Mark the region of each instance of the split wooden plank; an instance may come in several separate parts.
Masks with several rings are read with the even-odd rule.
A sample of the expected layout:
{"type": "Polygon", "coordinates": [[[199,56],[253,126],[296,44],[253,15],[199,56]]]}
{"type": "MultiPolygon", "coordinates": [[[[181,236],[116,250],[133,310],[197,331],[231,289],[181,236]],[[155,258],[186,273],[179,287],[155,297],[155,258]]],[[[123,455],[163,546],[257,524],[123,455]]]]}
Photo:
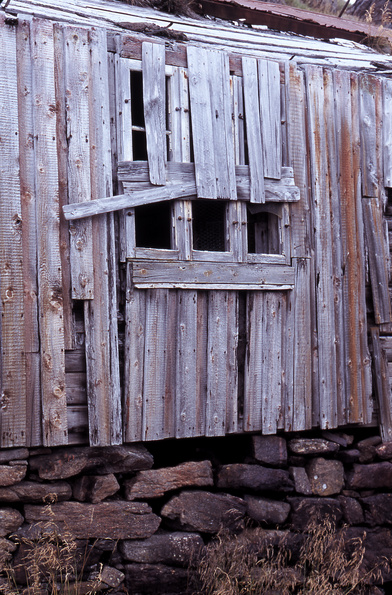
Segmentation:
{"type": "Polygon", "coordinates": [[[242,77],[233,75],[231,78],[232,106],[233,122],[233,131],[235,155],[235,165],[245,165],[245,137],[244,114],[243,80],[242,77]]]}
{"type": "Polygon", "coordinates": [[[145,292],[133,289],[131,284],[132,274],[132,264],[128,262],[127,269],[126,320],[125,342],[124,381],[124,442],[140,441],[143,439],[142,430],[143,398],[144,372],[145,334],[145,314],[146,310],[145,303],[146,296],[145,292]]]}
{"type": "Polygon", "coordinates": [[[207,388],[206,411],[206,427],[205,432],[207,436],[220,436],[225,434],[226,430],[226,404],[228,384],[227,356],[228,327],[228,310],[227,306],[228,292],[211,291],[208,295],[208,319],[207,326],[208,330],[207,345],[207,388]]]}
{"type": "Polygon", "coordinates": [[[239,296],[237,291],[229,291],[227,295],[226,307],[227,311],[227,381],[226,398],[226,424],[225,429],[226,433],[234,433],[238,431],[238,397],[239,385],[238,362],[239,322],[239,296]]]}
{"type": "Polygon", "coordinates": [[[166,104],[165,100],[166,94],[165,71],[165,45],[147,42],[142,42],[143,96],[145,125],[148,160],[150,168],[150,180],[152,184],[163,185],[166,183],[166,174],[165,170],[166,160],[166,104]]]}
{"type": "Polygon", "coordinates": [[[379,201],[376,197],[363,199],[363,211],[365,227],[365,233],[368,252],[369,263],[374,312],[375,320],[376,324],[391,322],[391,307],[388,289],[387,244],[385,238],[386,233],[380,207],[379,201]]]}
{"type": "Polygon", "coordinates": [[[262,354],[265,347],[263,331],[264,305],[265,292],[249,292],[247,295],[247,302],[246,306],[247,316],[247,345],[244,378],[244,431],[260,431],[262,428],[262,421],[263,369],[262,354]]]}
{"type": "MultiPolygon", "coordinates": [[[[200,394],[198,390],[198,377],[199,371],[197,363],[198,350],[198,291],[179,291],[177,298],[177,312],[176,339],[176,398],[176,438],[198,436],[200,429],[200,420],[198,419],[200,410],[200,394]]],[[[204,319],[203,324],[207,324],[204,319]]]]}
{"type": "Polygon", "coordinates": [[[59,240],[59,201],[56,125],[56,101],[53,63],[54,59],[54,50],[53,27],[51,22],[33,18],[31,29],[32,51],[33,94],[35,137],[35,167],[37,202],[38,270],[41,361],[41,379],[43,422],[43,441],[46,446],[55,446],[67,443],[67,418],[65,384],[65,350],[64,337],[61,258],[59,240]]]}
{"type": "Polygon", "coordinates": [[[313,197],[313,224],[316,231],[315,245],[316,304],[317,326],[318,336],[323,338],[318,344],[318,385],[317,392],[319,404],[319,423],[322,428],[336,427],[337,421],[336,382],[336,357],[333,270],[331,255],[333,250],[332,239],[330,202],[324,198],[329,195],[328,173],[325,158],[327,153],[326,136],[326,124],[324,109],[324,73],[320,67],[307,66],[306,72],[308,115],[308,137],[313,197]]]}
{"type": "Polygon", "coordinates": [[[261,131],[263,142],[264,176],[270,178],[281,179],[282,157],[281,93],[279,63],[268,60],[258,60],[259,96],[260,102],[261,131]]]}
{"type": "Polygon", "coordinates": [[[30,31],[30,19],[24,20],[20,19],[16,32],[18,85],[19,150],[21,213],[23,224],[22,243],[23,265],[24,301],[23,307],[25,352],[26,356],[26,399],[27,409],[26,446],[36,446],[42,444],[41,404],[38,311],[37,231],[36,220],[35,163],[34,146],[34,130],[32,92],[31,54],[30,31]]]}
{"type": "Polygon", "coordinates": [[[371,198],[379,196],[379,180],[381,179],[379,170],[377,151],[378,140],[377,137],[379,128],[377,126],[376,108],[377,94],[380,92],[381,80],[375,76],[364,74],[359,79],[360,107],[360,123],[362,158],[361,162],[362,172],[362,188],[363,196],[371,198]]]}
{"type": "MultiPolygon", "coordinates": [[[[87,362],[87,390],[89,417],[90,445],[103,446],[122,443],[121,400],[118,342],[116,276],[115,232],[113,214],[100,216],[94,219],[92,228],[93,238],[93,267],[95,294],[95,299],[85,305],[85,314],[87,362]]],[[[89,134],[90,142],[91,190],[93,199],[111,193],[111,157],[108,73],[106,35],[103,30],[89,32],[88,40],[90,57],[88,87],[89,91],[89,134]]]]}
{"type": "Polygon", "coordinates": [[[197,195],[201,198],[217,198],[215,162],[214,152],[215,150],[214,143],[212,113],[209,81],[207,75],[209,54],[204,49],[193,46],[187,46],[187,52],[190,102],[191,106],[191,117],[193,146],[197,191],[197,195]]]}
{"type": "Polygon", "coordinates": [[[246,133],[248,152],[250,179],[250,202],[265,203],[264,175],[264,169],[263,160],[259,157],[264,154],[260,115],[257,63],[256,59],[252,58],[243,57],[242,61],[246,126],[246,133]]]}
{"type": "Polygon", "coordinates": [[[171,416],[172,421],[174,416],[173,397],[175,390],[175,364],[169,351],[176,352],[169,330],[173,330],[170,321],[176,321],[175,312],[175,296],[173,292],[163,289],[158,290],[150,290],[146,292],[145,344],[144,362],[143,411],[142,430],[143,440],[159,440],[173,435],[168,427],[167,418],[171,416]]]}
{"type": "Polygon", "coordinates": [[[261,321],[263,342],[257,346],[259,355],[262,361],[261,397],[262,401],[262,430],[263,434],[275,434],[277,430],[278,421],[282,411],[282,320],[283,295],[281,292],[265,292],[263,295],[263,312],[261,321]]]}
{"type": "Polygon", "coordinates": [[[384,185],[389,188],[392,188],[392,80],[388,78],[384,78],[382,82],[383,88],[383,153],[384,175],[384,185]]]}
{"type": "Polygon", "coordinates": [[[1,333],[1,399],[0,422],[0,447],[25,446],[26,442],[27,419],[25,353],[24,302],[23,274],[25,269],[23,260],[21,193],[19,178],[19,141],[16,30],[5,24],[3,15],[0,19],[1,68],[0,73],[0,192],[2,199],[0,205],[0,256],[1,278],[0,288],[2,308],[1,333]]]}
{"type": "Polygon", "coordinates": [[[392,405],[391,386],[388,371],[388,362],[386,353],[381,344],[379,330],[376,326],[371,329],[373,353],[373,363],[375,372],[376,390],[380,413],[380,428],[383,441],[388,442],[392,441],[392,405]]]}
{"type": "Polygon", "coordinates": [[[207,51],[207,55],[209,90],[211,97],[212,123],[213,133],[215,168],[215,173],[217,193],[217,198],[236,200],[237,196],[235,162],[232,125],[232,117],[230,87],[230,79],[229,60],[228,56],[225,52],[207,51]]]}
{"type": "Polygon", "coordinates": [[[355,73],[351,73],[351,99],[352,121],[352,145],[353,167],[355,187],[357,235],[357,257],[359,261],[360,272],[358,279],[358,286],[357,290],[359,298],[359,309],[357,323],[360,329],[361,357],[361,364],[360,368],[362,387],[362,405],[363,419],[364,423],[371,423],[373,412],[373,400],[371,397],[373,391],[371,363],[367,332],[366,275],[366,260],[362,255],[366,254],[364,217],[362,199],[362,183],[361,160],[360,131],[360,119],[359,114],[360,108],[358,75],[355,73]]]}
{"type": "Polygon", "coordinates": [[[133,268],[132,281],[137,288],[159,288],[208,289],[250,289],[254,290],[275,289],[290,289],[294,287],[294,271],[292,267],[284,264],[255,264],[233,263],[227,262],[224,267],[218,262],[204,262],[192,261],[188,262],[141,260],[133,260],[133,268]]]}
{"type": "MultiPolygon", "coordinates": [[[[59,193],[59,199],[60,213],[64,205],[68,204],[68,149],[66,113],[66,98],[64,69],[65,65],[64,56],[64,45],[63,26],[55,22],[54,27],[54,56],[55,90],[57,101],[58,114],[64,114],[64,117],[57,117],[56,122],[58,165],[59,193]]],[[[70,249],[70,231],[68,222],[61,216],[60,221],[61,266],[62,270],[63,302],[64,318],[64,335],[65,349],[74,349],[75,329],[73,313],[71,268],[70,249]]],[[[90,197],[82,197],[85,199],[90,197]]]]}
{"type": "MultiPolygon", "coordinates": [[[[88,34],[87,30],[66,26],[63,30],[64,40],[64,66],[68,154],[68,187],[69,203],[79,203],[91,200],[90,161],[89,99],[89,55],[88,34]]],[[[72,292],[72,299],[92,299],[94,295],[92,235],[92,223],[90,219],[70,225],[70,249],[72,292]]]]}

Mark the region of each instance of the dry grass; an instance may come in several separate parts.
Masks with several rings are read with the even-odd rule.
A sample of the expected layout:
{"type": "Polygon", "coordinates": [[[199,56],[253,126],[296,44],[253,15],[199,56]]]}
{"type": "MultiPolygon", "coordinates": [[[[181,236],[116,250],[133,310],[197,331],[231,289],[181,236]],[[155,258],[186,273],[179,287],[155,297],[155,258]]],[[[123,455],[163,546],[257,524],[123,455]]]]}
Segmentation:
{"type": "Polygon", "coordinates": [[[381,565],[365,573],[362,564],[365,552],[364,541],[365,535],[361,538],[347,539],[345,529],[336,530],[334,521],[327,518],[320,522],[314,519],[310,522],[306,532],[296,561],[292,560],[286,539],[282,538],[278,544],[273,545],[268,537],[269,533],[261,529],[248,529],[238,535],[231,535],[223,530],[206,548],[197,568],[199,583],[195,593],[206,595],[291,595],[361,595],[369,592],[369,584],[381,581],[381,565]]]}

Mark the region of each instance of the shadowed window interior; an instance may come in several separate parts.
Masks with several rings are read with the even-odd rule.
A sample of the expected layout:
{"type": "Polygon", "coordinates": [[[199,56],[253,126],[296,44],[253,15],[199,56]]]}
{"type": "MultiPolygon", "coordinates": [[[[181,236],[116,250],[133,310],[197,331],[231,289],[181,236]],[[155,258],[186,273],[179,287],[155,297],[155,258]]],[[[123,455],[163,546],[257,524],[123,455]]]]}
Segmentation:
{"type": "Polygon", "coordinates": [[[226,202],[221,202],[216,200],[192,201],[193,241],[193,249],[201,251],[211,251],[222,252],[227,251],[225,239],[226,231],[226,202]]]}

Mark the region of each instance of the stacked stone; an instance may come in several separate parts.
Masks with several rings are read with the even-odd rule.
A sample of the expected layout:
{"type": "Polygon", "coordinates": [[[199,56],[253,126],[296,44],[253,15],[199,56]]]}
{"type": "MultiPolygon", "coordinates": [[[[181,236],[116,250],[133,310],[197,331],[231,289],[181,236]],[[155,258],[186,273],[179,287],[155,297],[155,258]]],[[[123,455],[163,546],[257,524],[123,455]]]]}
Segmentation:
{"type": "MultiPolygon", "coordinates": [[[[349,524],[348,538],[365,535],[366,556],[365,569],[382,557],[392,558],[392,443],[383,444],[377,435],[355,442],[354,436],[336,432],[324,432],[315,437],[304,437],[253,436],[248,438],[248,447],[240,463],[236,452],[231,458],[237,462],[227,464],[231,450],[226,450],[224,462],[217,460],[218,449],[200,461],[202,438],[190,459],[178,464],[178,451],[175,465],[168,448],[164,467],[154,468],[153,457],[143,444],[102,448],[74,447],[51,449],[13,449],[0,451],[0,557],[2,565],[9,563],[19,567],[26,554],[24,539],[39,539],[46,522],[54,523],[60,535],[68,531],[83,548],[88,540],[94,543],[86,568],[92,573],[100,567],[100,588],[131,593],[187,593],[190,575],[188,567],[209,540],[223,527],[238,532],[246,526],[263,526],[271,536],[285,532],[289,543],[294,543],[313,515],[332,515],[336,522],[349,524]]],[[[392,582],[392,572],[385,568],[383,579],[392,582]]],[[[17,572],[17,580],[24,581],[23,573],[17,572]]],[[[221,446],[223,438],[214,443],[221,446]]]]}

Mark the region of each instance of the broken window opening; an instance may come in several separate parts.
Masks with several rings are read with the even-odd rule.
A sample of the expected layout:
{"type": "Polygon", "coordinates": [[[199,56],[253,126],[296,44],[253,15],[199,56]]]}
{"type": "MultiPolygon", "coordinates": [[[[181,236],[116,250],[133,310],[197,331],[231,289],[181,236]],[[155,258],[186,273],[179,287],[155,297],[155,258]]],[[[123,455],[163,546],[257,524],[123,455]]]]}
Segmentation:
{"type": "Polygon", "coordinates": [[[192,220],[193,242],[193,250],[205,251],[224,252],[229,250],[226,241],[226,223],[227,203],[222,201],[200,200],[192,201],[192,220]]]}
{"type": "Polygon", "coordinates": [[[136,247],[162,249],[171,249],[171,234],[172,212],[173,205],[171,201],[140,206],[135,208],[136,247]]]}
{"type": "Polygon", "coordinates": [[[249,205],[247,209],[248,246],[248,253],[253,254],[273,254],[277,255],[282,254],[282,248],[280,224],[280,219],[278,215],[269,211],[267,207],[249,205]]]}

